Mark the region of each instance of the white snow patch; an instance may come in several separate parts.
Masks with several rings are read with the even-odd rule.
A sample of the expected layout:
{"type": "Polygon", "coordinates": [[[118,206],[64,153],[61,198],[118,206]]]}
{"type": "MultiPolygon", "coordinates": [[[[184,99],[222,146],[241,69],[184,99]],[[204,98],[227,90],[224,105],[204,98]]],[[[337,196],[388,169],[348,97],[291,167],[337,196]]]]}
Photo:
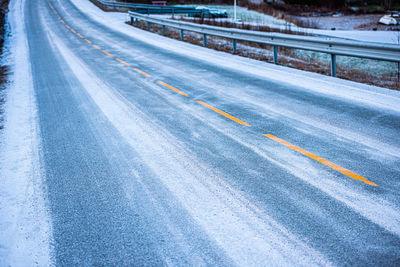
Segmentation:
{"type": "Polygon", "coordinates": [[[392,31],[372,31],[350,30],[352,31],[338,30],[334,31],[330,30],[308,29],[304,32],[309,33],[316,34],[341,38],[356,40],[360,41],[380,43],[395,44],[400,44],[400,32],[392,31]]]}
{"type": "Polygon", "coordinates": [[[1,182],[0,193],[0,266],[46,266],[51,265],[51,227],[45,206],[44,187],[44,177],[40,167],[39,153],[40,143],[37,119],[37,111],[31,74],[25,28],[23,23],[24,19],[24,0],[15,0],[10,3],[10,11],[8,15],[12,36],[7,42],[7,47],[12,50],[9,62],[13,62],[11,69],[11,84],[6,90],[5,117],[5,125],[4,130],[0,135],[0,178],[1,182]]]}

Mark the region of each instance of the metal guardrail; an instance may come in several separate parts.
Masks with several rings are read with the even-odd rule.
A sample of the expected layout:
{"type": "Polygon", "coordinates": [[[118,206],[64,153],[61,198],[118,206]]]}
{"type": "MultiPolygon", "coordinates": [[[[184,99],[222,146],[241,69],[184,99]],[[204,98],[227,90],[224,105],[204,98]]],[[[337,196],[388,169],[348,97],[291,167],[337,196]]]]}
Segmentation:
{"type": "Polygon", "coordinates": [[[312,36],[305,36],[275,33],[271,33],[254,31],[220,27],[213,26],[166,19],[158,18],[129,11],[130,20],[132,25],[135,21],[136,25],[139,20],[147,22],[149,31],[151,28],[151,24],[163,25],[163,35],[165,35],[165,26],[181,30],[181,39],[184,40],[184,31],[188,31],[203,34],[204,47],[207,47],[207,35],[222,37],[232,39],[233,43],[233,52],[236,53],[236,41],[238,40],[265,44],[273,46],[274,63],[278,63],[278,47],[285,47],[304,50],[326,53],[331,55],[331,75],[336,77],[336,56],[347,56],[394,62],[400,62],[400,45],[384,44],[347,40],[336,38],[332,38],[312,36]]]}
{"type": "Polygon", "coordinates": [[[128,3],[111,1],[97,0],[91,0],[104,9],[107,8],[122,8],[127,9],[138,13],[151,15],[149,14],[193,14],[193,15],[197,14],[200,16],[206,16],[207,10],[199,10],[193,7],[169,6],[159,6],[144,4],[128,3]]]}

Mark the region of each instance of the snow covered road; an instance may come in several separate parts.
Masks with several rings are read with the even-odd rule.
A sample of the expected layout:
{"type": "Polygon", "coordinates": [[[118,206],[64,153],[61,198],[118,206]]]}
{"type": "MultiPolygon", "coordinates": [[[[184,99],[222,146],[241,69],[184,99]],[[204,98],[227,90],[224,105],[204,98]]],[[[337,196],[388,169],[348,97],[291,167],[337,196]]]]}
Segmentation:
{"type": "Polygon", "coordinates": [[[11,0],[11,49],[15,60],[13,82],[8,93],[11,104],[6,106],[6,122],[0,145],[0,178],[7,182],[0,192],[0,265],[161,265],[237,265],[244,266],[377,265],[396,266],[400,259],[400,96],[398,92],[277,66],[199,47],[142,31],[126,24],[112,13],[104,13],[87,0],[11,0]],[[22,197],[26,191],[33,191],[30,197],[22,197]]]}

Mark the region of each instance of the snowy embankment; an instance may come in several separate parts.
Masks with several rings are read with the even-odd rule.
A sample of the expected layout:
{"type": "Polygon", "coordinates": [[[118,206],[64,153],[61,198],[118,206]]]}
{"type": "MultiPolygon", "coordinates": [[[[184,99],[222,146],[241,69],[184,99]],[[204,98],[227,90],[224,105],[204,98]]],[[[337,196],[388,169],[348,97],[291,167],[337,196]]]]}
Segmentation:
{"type": "MultiPolygon", "coordinates": [[[[309,34],[356,40],[360,41],[399,44],[400,44],[400,32],[396,31],[379,31],[357,30],[337,30],[315,29],[299,27],[292,23],[269,15],[264,14],[242,7],[237,7],[237,18],[240,19],[242,24],[257,26],[266,26],[274,29],[287,30],[309,34]]],[[[206,5],[212,9],[221,9],[227,11],[229,18],[220,20],[232,21],[233,15],[233,6],[220,6],[206,5]]],[[[331,28],[336,27],[333,24],[331,28]]],[[[190,6],[196,6],[195,4],[190,6]]]]}
{"type": "Polygon", "coordinates": [[[10,2],[8,18],[11,33],[11,37],[7,39],[5,48],[10,51],[7,62],[10,67],[10,83],[6,90],[5,117],[4,129],[0,134],[0,175],[1,179],[0,196],[0,266],[29,266],[36,265],[43,266],[50,265],[50,245],[51,227],[45,207],[44,186],[43,182],[44,176],[41,170],[39,155],[40,142],[36,107],[29,60],[29,54],[23,21],[24,0],[15,0],[10,2]]]}

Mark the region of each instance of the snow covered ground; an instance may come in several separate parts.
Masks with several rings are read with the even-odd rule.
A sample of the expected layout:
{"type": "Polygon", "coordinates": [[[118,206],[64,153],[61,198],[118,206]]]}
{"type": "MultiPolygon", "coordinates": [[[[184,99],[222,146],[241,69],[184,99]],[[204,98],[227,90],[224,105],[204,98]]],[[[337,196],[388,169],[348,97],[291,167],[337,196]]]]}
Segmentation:
{"type": "MultiPolygon", "coordinates": [[[[253,25],[264,25],[276,29],[296,31],[311,34],[335,37],[355,40],[373,42],[397,44],[400,44],[400,31],[372,31],[350,30],[330,30],[314,29],[299,27],[291,23],[281,19],[278,19],[274,17],[241,7],[237,7],[237,18],[240,19],[243,23],[253,25]]],[[[227,11],[230,21],[233,16],[233,6],[208,5],[206,6],[215,9],[222,9],[227,11]]],[[[195,4],[190,6],[196,6],[195,4]]]]}
{"type": "Polygon", "coordinates": [[[348,31],[340,30],[328,30],[310,29],[306,29],[305,32],[308,33],[320,35],[329,36],[348,39],[361,41],[381,43],[396,44],[400,44],[400,31],[370,31],[352,30],[348,31]]]}
{"type": "MultiPolygon", "coordinates": [[[[268,26],[272,28],[283,29],[287,29],[291,28],[295,29],[298,27],[294,24],[281,19],[276,18],[272,16],[266,15],[243,7],[237,6],[237,19],[240,19],[244,23],[255,25],[263,25],[268,26]]],[[[226,11],[228,15],[228,19],[218,19],[221,20],[226,20],[233,21],[234,15],[234,10],[233,6],[221,5],[205,5],[212,9],[217,9],[226,11]]],[[[200,5],[189,5],[196,7],[200,5]]]]}
{"type": "Polygon", "coordinates": [[[51,226],[45,206],[46,199],[45,194],[44,178],[40,163],[40,146],[36,107],[31,76],[26,36],[24,27],[23,0],[12,0],[10,4],[10,12],[8,16],[12,36],[6,40],[5,49],[10,51],[7,63],[11,70],[9,87],[5,91],[6,97],[4,130],[0,132],[0,175],[1,179],[0,194],[0,266],[46,266],[50,264],[51,226]]]}

